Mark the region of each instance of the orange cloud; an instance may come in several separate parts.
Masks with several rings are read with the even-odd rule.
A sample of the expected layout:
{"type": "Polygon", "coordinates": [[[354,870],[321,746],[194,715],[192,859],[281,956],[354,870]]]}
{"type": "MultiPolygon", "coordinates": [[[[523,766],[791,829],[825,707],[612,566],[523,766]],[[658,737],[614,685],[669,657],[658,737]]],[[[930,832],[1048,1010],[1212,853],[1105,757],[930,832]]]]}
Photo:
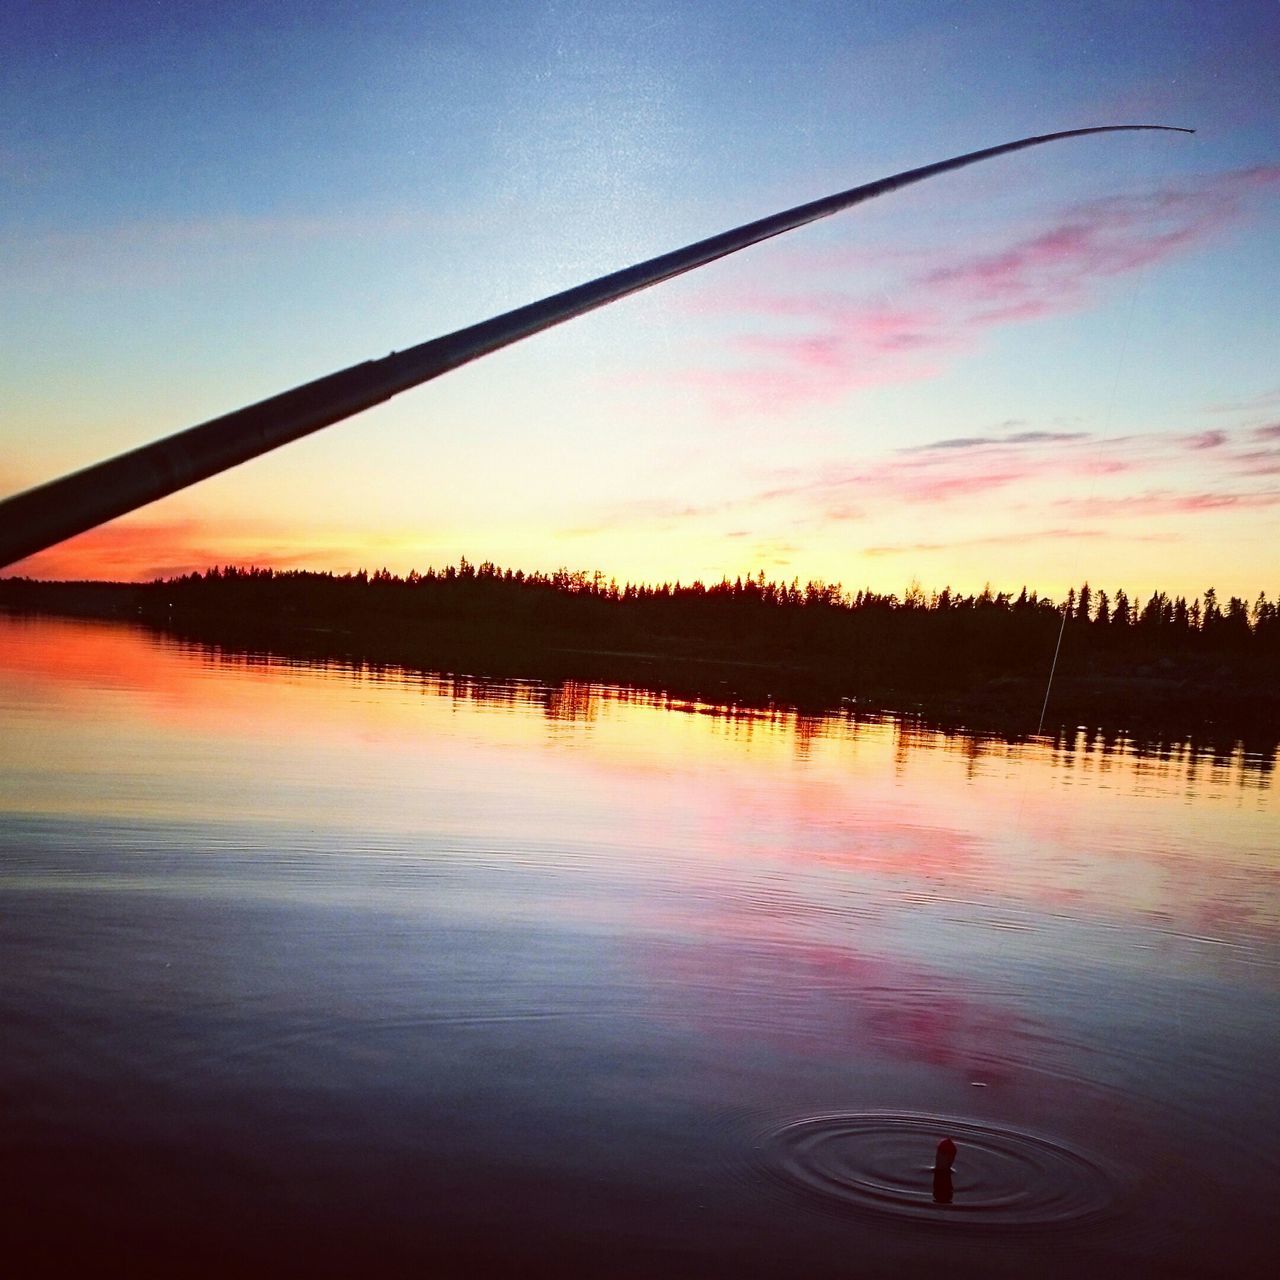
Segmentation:
{"type": "Polygon", "coordinates": [[[145,582],[226,565],[342,569],[346,566],[380,567],[375,557],[386,548],[364,546],[321,533],[309,537],[306,531],[247,525],[239,521],[190,518],[165,521],[125,518],[87,532],[6,568],[0,576],[21,576],[53,580],[99,580],[145,582]]]}
{"type": "Polygon", "coordinates": [[[144,581],[187,572],[218,562],[215,546],[201,522],[190,519],[160,523],[117,521],[87,532],[4,569],[4,576],[24,576],[48,579],[144,581]]]}

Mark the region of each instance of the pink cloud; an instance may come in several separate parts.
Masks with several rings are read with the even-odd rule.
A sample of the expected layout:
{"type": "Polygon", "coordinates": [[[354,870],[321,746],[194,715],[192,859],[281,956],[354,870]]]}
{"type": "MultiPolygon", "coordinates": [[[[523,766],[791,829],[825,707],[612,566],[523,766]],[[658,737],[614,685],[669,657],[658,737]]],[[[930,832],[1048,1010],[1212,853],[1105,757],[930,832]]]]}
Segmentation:
{"type": "Polygon", "coordinates": [[[1225,444],[1229,438],[1227,432],[1220,430],[1210,430],[1182,438],[1182,442],[1186,448],[1195,451],[1218,448],[1225,444]]]}
{"type": "Polygon", "coordinates": [[[995,251],[974,252],[957,260],[902,268],[904,278],[894,286],[896,302],[848,296],[827,289],[789,292],[738,289],[704,293],[692,304],[695,310],[730,315],[751,328],[728,339],[730,349],[750,361],[745,367],[689,370],[684,379],[727,399],[736,387],[739,403],[779,405],[828,400],[870,386],[935,377],[948,359],[973,348],[986,330],[1080,309],[1090,304],[1108,281],[1204,244],[1244,218],[1254,194],[1280,185],[1280,165],[1207,176],[1144,195],[1111,197],[1068,208],[1045,226],[995,251]]]}
{"type": "MultiPolygon", "coordinates": [[[[1163,259],[1206,238],[1241,215],[1243,193],[1262,185],[1257,169],[1228,176],[1224,182],[1136,197],[1116,197],[1089,203],[1069,212],[1064,221],[998,252],[933,269],[920,277],[923,283],[940,287],[975,306],[979,320],[1016,318],[1074,308],[1087,299],[1093,281],[1124,274],[1163,259]]],[[[1272,182],[1280,180],[1280,167],[1267,171],[1272,182]]]]}
{"type": "Polygon", "coordinates": [[[1018,421],[971,435],[944,438],[856,462],[836,461],[770,471],[767,483],[706,506],[665,500],[636,502],[612,509],[578,535],[639,523],[673,527],[696,517],[727,516],[735,537],[744,535],[743,517],[750,521],[771,508],[770,525],[787,518],[799,527],[868,524],[886,510],[923,510],[958,501],[969,507],[987,497],[997,501],[1006,518],[989,538],[870,545],[865,553],[876,557],[1006,543],[1008,527],[1023,527],[1022,540],[1073,539],[1110,536],[1120,527],[1126,540],[1166,541],[1175,536],[1165,529],[1130,532],[1132,520],[1150,516],[1209,517],[1234,510],[1266,510],[1280,505],[1280,493],[1269,478],[1280,474],[1280,452],[1250,428],[1199,433],[1153,432],[1103,438],[1082,431],[1034,429],[1018,421]],[[1027,522],[1042,520],[1047,509],[1086,523],[1086,528],[1065,523],[1045,528],[1027,522]],[[1131,492],[1119,491],[1129,477],[1131,492]]]}
{"type": "Polygon", "coordinates": [[[796,500],[806,503],[825,521],[862,518],[869,504],[929,505],[1029,484],[1047,477],[1117,473],[1137,465],[1118,451],[1136,449],[1132,438],[1100,442],[1081,432],[1022,431],[1008,435],[950,438],[902,450],[866,465],[824,467],[808,473],[801,473],[756,495],[758,501],[796,500]]]}
{"type": "Polygon", "coordinates": [[[1261,449],[1242,452],[1234,455],[1234,461],[1241,472],[1248,475],[1274,475],[1280,473],[1280,449],[1261,449]]]}
{"type": "MultiPolygon", "coordinates": [[[[1204,515],[1231,509],[1264,509],[1280,504],[1280,492],[1242,487],[1241,476],[1258,477],[1280,474],[1280,450],[1255,447],[1250,432],[1207,433],[1212,439],[1168,433],[1148,433],[1101,439],[1082,432],[1024,430],[1005,435],[986,434],[945,439],[899,451],[860,465],[827,465],[783,475],[751,498],[751,504],[783,502],[802,506],[808,515],[825,522],[863,520],[886,507],[929,507],[955,500],[999,494],[1007,512],[1036,493],[1036,502],[1054,501],[1051,491],[1077,478],[1094,482],[1130,476],[1167,476],[1170,482],[1159,488],[1150,481],[1137,493],[1056,499],[1056,506],[1077,516],[1118,517],[1165,514],[1204,515]],[[1187,449],[1196,450],[1195,490],[1181,491],[1177,478],[1186,474],[1187,449]]],[[[1080,530],[1065,528],[1026,535],[1038,537],[1082,537],[1080,530]]],[[[896,554],[901,547],[872,547],[871,554],[896,554]]],[[[921,543],[904,549],[932,550],[934,545],[921,543]]]]}
{"type": "Polygon", "coordinates": [[[1132,459],[1127,460],[1116,458],[1097,457],[1099,458],[1085,458],[1079,461],[1075,469],[1078,474],[1096,477],[1120,474],[1137,469],[1138,463],[1132,459]]]}
{"type": "Polygon", "coordinates": [[[852,391],[935,376],[941,367],[934,361],[884,359],[855,368],[835,359],[824,359],[803,341],[791,350],[782,342],[772,351],[773,360],[735,368],[716,367],[690,368],[679,375],[680,382],[703,393],[717,411],[730,416],[745,408],[779,410],[805,402],[828,401],[852,391]]]}

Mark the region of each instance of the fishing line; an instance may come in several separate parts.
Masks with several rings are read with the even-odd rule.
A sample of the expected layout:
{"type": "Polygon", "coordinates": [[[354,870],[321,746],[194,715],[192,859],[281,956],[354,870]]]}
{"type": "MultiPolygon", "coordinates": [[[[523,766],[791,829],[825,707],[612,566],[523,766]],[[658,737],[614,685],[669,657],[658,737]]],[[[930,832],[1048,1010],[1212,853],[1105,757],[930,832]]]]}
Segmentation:
{"type": "MultiPolygon", "coordinates": [[[[1145,267],[1141,267],[1136,271],[1110,391],[1105,405],[1100,435],[1104,436],[1111,423],[1119,382],[1126,356],[1136,308],[1136,302],[1145,267]]],[[[1047,681],[1035,738],[1041,739],[1053,683],[1071,610],[1070,603],[1071,598],[1069,593],[1062,606],[1062,616],[1047,681]]],[[[1030,782],[1029,772],[1024,766],[1010,833],[1015,840],[1023,830],[1023,815],[1030,782]]],[[[1002,956],[1007,944],[1005,939],[1000,938],[993,950],[996,955],[1002,956]]],[[[1097,482],[1097,473],[1095,470],[1086,503],[1093,498],[1097,482]]]]}
{"type": "Polygon", "coordinates": [[[1069,609],[1068,603],[1064,601],[1062,613],[1062,619],[1054,652],[1036,734],[1037,737],[1041,736],[1050,693],[1065,630],[1069,609]]]}
{"type": "MultiPolygon", "coordinates": [[[[1120,380],[1132,332],[1136,303],[1146,270],[1146,263],[1141,263],[1136,271],[1126,319],[1122,333],[1116,366],[1104,412],[1099,440],[1104,440],[1111,424],[1120,380]]],[[[1035,737],[1041,737],[1053,682],[1070,611],[1070,594],[1063,604],[1063,615],[1048,677],[1037,730],[1035,737]]],[[[1096,470],[1091,480],[1086,505],[1092,500],[1096,490],[1098,475],[1096,470]]]]}
{"type": "MultiPolygon", "coordinates": [[[[1100,439],[1104,439],[1113,419],[1119,384],[1125,364],[1132,334],[1138,296],[1146,274],[1146,263],[1141,263],[1135,272],[1115,367],[1101,422],[1100,439]]],[[[1070,613],[1070,593],[1063,603],[1060,625],[1048,676],[1035,737],[1041,738],[1070,613]]],[[[1013,820],[1013,831],[1020,829],[1029,779],[1024,776],[1013,820]]],[[[1096,469],[1090,482],[1086,503],[1092,500],[1096,491],[1098,473],[1096,469]]]]}

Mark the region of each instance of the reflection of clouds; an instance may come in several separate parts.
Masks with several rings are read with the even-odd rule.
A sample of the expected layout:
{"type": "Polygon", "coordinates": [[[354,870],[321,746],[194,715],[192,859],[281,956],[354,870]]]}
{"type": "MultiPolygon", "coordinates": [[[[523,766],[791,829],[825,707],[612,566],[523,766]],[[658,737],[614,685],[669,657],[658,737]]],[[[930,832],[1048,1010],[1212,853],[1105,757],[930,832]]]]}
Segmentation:
{"type": "Polygon", "coordinates": [[[735,933],[730,921],[709,922],[697,941],[645,949],[640,961],[656,995],[657,1013],[733,1044],[824,1058],[846,1056],[855,1061],[877,1056],[929,1065],[990,1084],[1013,1079],[1021,1068],[1061,1055],[1043,1026],[999,1000],[967,988],[963,979],[887,955],[872,955],[804,940],[805,920],[778,921],[767,940],[735,933]]]}
{"type": "MultiPolygon", "coordinates": [[[[917,825],[917,820],[897,821],[887,816],[849,815],[847,821],[836,824],[820,807],[820,798],[814,797],[812,815],[816,826],[811,838],[797,845],[779,841],[775,846],[778,857],[787,863],[813,867],[837,868],[861,875],[966,884],[996,876],[990,842],[978,834],[937,826],[917,825]]],[[[754,815],[756,831],[767,819],[766,815],[754,815]]]]}
{"type": "MultiPolygon", "coordinates": [[[[313,809],[288,807],[324,793],[334,821],[357,779],[380,823],[418,832],[438,823],[485,838],[521,833],[552,848],[609,812],[609,836],[623,854],[657,861],[692,893],[766,867],[786,884],[820,876],[826,893],[880,911],[905,896],[1025,905],[1026,910],[1140,927],[1153,937],[1213,938],[1255,951],[1280,937],[1280,879],[1271,820],[1274,743],[1253,753],[1237,742],[1137,741],[1123,735],[1080,731],[1029,743],[940,731],[918,722],[720,706],[660,693],[575,681],[550,684],[225,652],[158,639],[141,630],[111,624],[0,619],[0,682],[26,705],[55,709],[69,743],[91,726],[114,725],[133,742],[160,744],[154,769],[227,768],[261,760],[260,804],[283,820],[312,821],[313,809]],[[300,790],[273,783],[293,776],[300,790]]],[[[22,763],[22,743],[4,742],[6,758],[22,763]]],[[[751,923],[756,935],[770,923],[767,911],[751,923]]],[[[812,915],[812,903],[801,897],[793,910],[812,915]]]]}
{"type": "Polygon", "coordinates": [[[1208,944],[1226,960],[1226,952],[1239,953],[1241,958],[1262,959],[1256,948],[1270,948],[1280,942],[1280,862],[1273,856],[1253,859],[1235,852],[1225,857],[1209,843],[1201,847],[1151,848],[1146,859],[1159,873],[1158,889],[1136,914],[1138,922],[1172,943],[1179,940],[1208,944]]]}

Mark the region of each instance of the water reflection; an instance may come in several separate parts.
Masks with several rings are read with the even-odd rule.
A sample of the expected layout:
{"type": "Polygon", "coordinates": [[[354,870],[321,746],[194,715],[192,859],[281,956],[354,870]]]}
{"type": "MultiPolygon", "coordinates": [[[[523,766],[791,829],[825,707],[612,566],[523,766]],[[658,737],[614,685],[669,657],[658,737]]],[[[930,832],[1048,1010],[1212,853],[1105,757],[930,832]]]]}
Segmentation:
{"type": "Polygon", "coordinates": [[[278,1238],[310,1259],[374,1232],[397,1260],[464,1273],[550,1259],[571,1274],[592,1242],[629,1240],[636,1274],[679,1265],[690,1274],[844,1274],[853,1252],[876,1274],[938,1266],[933,1244],[883,1233],[877,1214],[975,1232],[974,1221],[1017,1225],[1023,1236],[949,1238],[951,1275],[1025,1272],[1043,1229],[1070,1223],[1043,1275],[1142,1271],[1154,1257],[1209,1275],[1222,1257],[1265,1239],[1255,1187],[1277,1183],[1264,1137],[1280,1120],[1280,1089],[1270,1068],[1280,1016],[1280,902],[1272,750],[1075,733],[1011,742],[844,710],[827,715],[714,704],[598,684],[516,681],[225,653],[104,624],[0,619],[0,888],[5,894],[0,1014],[14,1031],[0,1077],[9,1104],[0,1157],[31,1172],[7,1212],[53,1230],[49,1215],[150,1226],[149,1202],[213,1248],[236,1249],[181,1205],[211,1202],[227,1221],[253,1221],[267,1203],[278,1238]],[[949,1187],[928,1153],[943,1132],[960,1143],[949,1187]]]}
{"type": "Polygon", "coordinates": [[[199,668],[239,671],[247,675],[287,672],[336,675],[377,686],[407,686],[466,705],[503,710],[541,710],[549,721],[591,724],[603,703],[704,717],[733,740],[748,740],[760,733],[787,738],[797,758],[807,758],[816,743],[829,738],[848,739],[876,730],[892,732],[895,763],[904,767],[911,750],[955,752],[967,760],[971,776],[1001,761],[1048,758],[1057,767],[1098,776],[1118,769],[1133,776],[1181,781],[1192,787],[1205,774],[1217,785],[1268,788],[1280,753],[1278,742],[1206,737],[1153,737],[1083,726],[1032,739],[941,728],[922,720],[864,713],[850,704],[822,715],[787,708],[705,703],[659,692],[570,679],[553,683],[473,674],[418,672],[357,659],[305,658],[237,650],[114,624],[0,617],[5,634],[0,669],[23,673],[27,678],[74,680],[136,688],[158,685],[180,672],[191,680],[199,668]]]}
{"type": "Polygon", "coordinates": [[[106,624],[3,620],[0,675],[9,677],[11,718],[33,698],[42,709],[28,736],[7,734],[0,810],[198,816],[236,814],[397,830],[439,826],[465,833],[495,796],[505,795],[510,822],[487,813],[484,822],[523,838],[566,831],[585,807],[590,831],[612,805],[642,834],[681,841],[680,865],[764,857],[788,867],[842,872],[876,880],[876,898],[907,899],[922,889],[930,902],[993,895],[1007,905],[990,927],[1018,928],[1014,903],[1037,910],[1122,919],[1170,937],[1248,944],[1277,930],[1274,841],[1270,840],[1272,756],[1185,743],[1144,744],[1082,730],[1046,741],[1008,741],[845,712],[819,717],[780,708],[719,707],[638,690],[569,682],[555,685],[220,652],[106,624]],[[1184,820],[1174,799],[1203,815],[1194,847],[1178,836],[1184,820]],[[577,798],[568,813],[554,791],[570,779],[577,798]],[[61,721],[43,713],[49,700],[61,707],[61,721]],[[1149,838],[1122,836],[1135,823],[1149,838]]]}

